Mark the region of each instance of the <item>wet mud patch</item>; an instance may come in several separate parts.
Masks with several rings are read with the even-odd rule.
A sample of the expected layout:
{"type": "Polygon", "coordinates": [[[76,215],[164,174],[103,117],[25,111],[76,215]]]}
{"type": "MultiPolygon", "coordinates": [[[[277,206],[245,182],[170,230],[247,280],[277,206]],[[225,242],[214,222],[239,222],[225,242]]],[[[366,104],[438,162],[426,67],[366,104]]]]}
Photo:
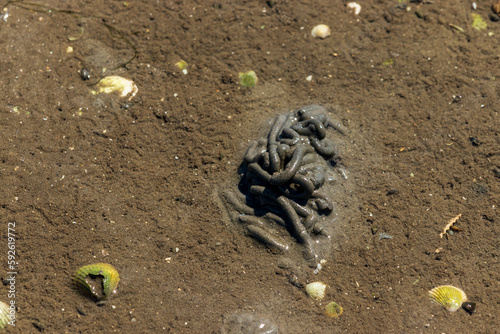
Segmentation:
{"type": "MultiPolygon", "coordinates": [[[[253,238],[281,256],[280,267],[295,271],[299,268],[312,268],[316,274],[321,270],[323,264],[334,259],[333,251],[345,233],[339,225],[349,217],[353,217],[351,210],[357,210],[353,180],[343,162],[343,154],[349,147],[349,131],[343,120],[323,106],[317,105],[308,105],[277,116],[271,120],[263,135],[250,142],[237,172],[238,177],[219,190],[221,201],[227,210],[228,218],[240,231],[253,238]],[[349,198],[349,204],[343,203],[342,198],[349,198]]],[[[290,283],[300,287],[303,283],[296,275],[290,275],[290,283]]]]}

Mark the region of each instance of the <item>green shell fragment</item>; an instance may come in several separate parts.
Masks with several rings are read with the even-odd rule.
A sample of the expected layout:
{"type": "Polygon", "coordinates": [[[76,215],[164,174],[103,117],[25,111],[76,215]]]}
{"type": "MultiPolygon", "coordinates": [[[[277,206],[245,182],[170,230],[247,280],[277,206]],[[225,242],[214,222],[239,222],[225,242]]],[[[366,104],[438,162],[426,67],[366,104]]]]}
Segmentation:
{"type": "Polygon", "coordinates": [[[483,30],[487,28],[487,24],[485,20],[483,19],[481,15],[476,13],[472,13],[471,15],[473,20],[472,24],[472,28],[476,29],[477,30],[483,30]]]}
{"type": "Polygon", "coordinates": [[[186,61],[185,60],[181,60],[179,61],[175,64],[179,69],[184,70],[182,69],[187,69],[188,65],[186,61]]]}
{"type": "Polygon", "coordinates": [[[72,279],[76,287],[98,300],[103,300],[108,298],[116,290],[119,280],[119,275],[115,268],[112,265],[104,263],[98,263],[81,267],[73,275],[72,279]]]}
{"type": "Polygon", "coordinates": [[[325,315],[332,318],[336,318],[340,317],[343,313],[343,309],[342,306],[341,306],[335,302],[331,302],[325,306],[325,315]]]}
{"type": "Polygon", "coordinates": [[[243,72],[245,73],[240,72],[239,75],[240,84],[244,87],[254,87],[257,83],[258,80],[257,77],[256,73],[253,71],[249,71],[247,72],[243,72]]]}

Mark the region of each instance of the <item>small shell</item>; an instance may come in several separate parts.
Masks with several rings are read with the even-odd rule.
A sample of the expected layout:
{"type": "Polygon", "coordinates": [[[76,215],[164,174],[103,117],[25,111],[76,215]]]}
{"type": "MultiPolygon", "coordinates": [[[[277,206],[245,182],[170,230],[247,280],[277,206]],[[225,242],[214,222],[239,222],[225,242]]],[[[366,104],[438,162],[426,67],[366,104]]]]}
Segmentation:
{"type": "Polygon", "coordinates": [[[329,317],[337,318],[343,314],[343,308],[338,304],[334,302],[331,302],[325,306],[325,315],[329,317]]]}
{"type": "Polygon", "coordinates": [[[97,86],[99,90],[90,92],[94,95],[101,93],[107,93],[105,94],[114,93],[119,93],[120,97],[125,97],[130,94],[129,101],[137,94],[138,90],[137,86],[132,80],[128,79],[118,76],[107,76],[100,80],[97,86]]]}
{"type": "Polygon", "coordinates": [[[359,14],[361,10],[361,6],[358,3],[354,2],[350,2],[347,4],[347,8],[352,9],[354,10],[354,14],[357,15],[359,14]]]}
{"type": "Polygon", "coordinates": [[[306,291],[309,296],[315,300],[320,300],[324,298],[325,296],[326,286],[324,283],[320,282],[314,282],[306,285],[306,291]]]}
{"type": "Polygon", "coordinates": [[[9,306],[5,303],[0,301],[0,329],[4,329],[9,322],[10,321],[9,316],[9,306]]]}
{"type": "Polygon", "coordinates": [[[457,311],[467,299],[465,292],[460,289],[449,285],[437,287],[429,291],[429,296],[432,301],[445,307],[448,311],[453,312],[457,311]]]}
{"type": "Polygon", "coordinates": [[[323,39],[327,37],[331,34],[331,30],[330,27],[324,24],[321,24],[314,27],[311,32],[311,35],[314,37],[322,38],[323,39]]]}
{"type": "Polygon", "coordinates": [[[107,299],[111,293],[114,293],[119,281],[119,275],[115,268],[112,265],[104,263],[98,263],[85,266],[82,267],[75,272],[72,278],[76,287],[86,292],[96,299],[99,300],[107,299]]]}

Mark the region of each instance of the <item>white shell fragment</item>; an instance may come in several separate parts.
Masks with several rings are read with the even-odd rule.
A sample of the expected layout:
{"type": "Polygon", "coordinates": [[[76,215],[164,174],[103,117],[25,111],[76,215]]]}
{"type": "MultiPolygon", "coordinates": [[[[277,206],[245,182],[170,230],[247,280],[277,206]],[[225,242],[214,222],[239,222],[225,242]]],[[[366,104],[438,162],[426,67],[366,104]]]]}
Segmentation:
{"type": "Polygon", "coordinates": [[[322,300],[325,296],[326,287],[327,287],[324,283],[320,282],[313,282],[308,284],[307,284],[305,289],[308,295],[315,300],[322,300]]]}
{"type": "Polygon", "coordinates": [[[120,97],[125,97],[130,94],[129,101],[137,94],[138,90],[137,86],[132,80],[128,79],[118,76],[107,76],[102,79],[97,85],[98,90],[90,92],[95,95],[97,94],[104,93],[108,94],[111,93],[118,93],[120,97]]]}
{"type": "Polygon", "coordinates": [[[361,6],[358,3],[354,2],[350,2],[347,4],[347,8],[352,9],[353,9],[355,15],[357,15],[359,14],[361,10],[361,6]]]}
{"type": "Polygon", "coordinates": [[[314,27],[311,32],[311,35],[316,38],[321,38],[323,39],[327,37],[331,34],[331,30],[330,27],[324,24],[321,24],[314,27]]]}

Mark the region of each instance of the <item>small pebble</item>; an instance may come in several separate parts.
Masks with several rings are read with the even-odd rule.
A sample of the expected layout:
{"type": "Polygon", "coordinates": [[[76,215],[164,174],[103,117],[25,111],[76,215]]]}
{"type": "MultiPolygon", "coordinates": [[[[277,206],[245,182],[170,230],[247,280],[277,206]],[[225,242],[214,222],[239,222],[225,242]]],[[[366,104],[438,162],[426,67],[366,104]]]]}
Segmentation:
{"type": "Polygon", "coordinates": [[[492,22],[496,22],[500,21],[500,16],[496,14],[490,14],[489,17],[492,22]]]}
{"type": "Polygon", "coordinates": [[[84,80],[84,81],[89,79],[90,77],[90,71],[85,68],[82,68],[80,72],[80,77],[81,75],[82,80],[84,80]]]}

